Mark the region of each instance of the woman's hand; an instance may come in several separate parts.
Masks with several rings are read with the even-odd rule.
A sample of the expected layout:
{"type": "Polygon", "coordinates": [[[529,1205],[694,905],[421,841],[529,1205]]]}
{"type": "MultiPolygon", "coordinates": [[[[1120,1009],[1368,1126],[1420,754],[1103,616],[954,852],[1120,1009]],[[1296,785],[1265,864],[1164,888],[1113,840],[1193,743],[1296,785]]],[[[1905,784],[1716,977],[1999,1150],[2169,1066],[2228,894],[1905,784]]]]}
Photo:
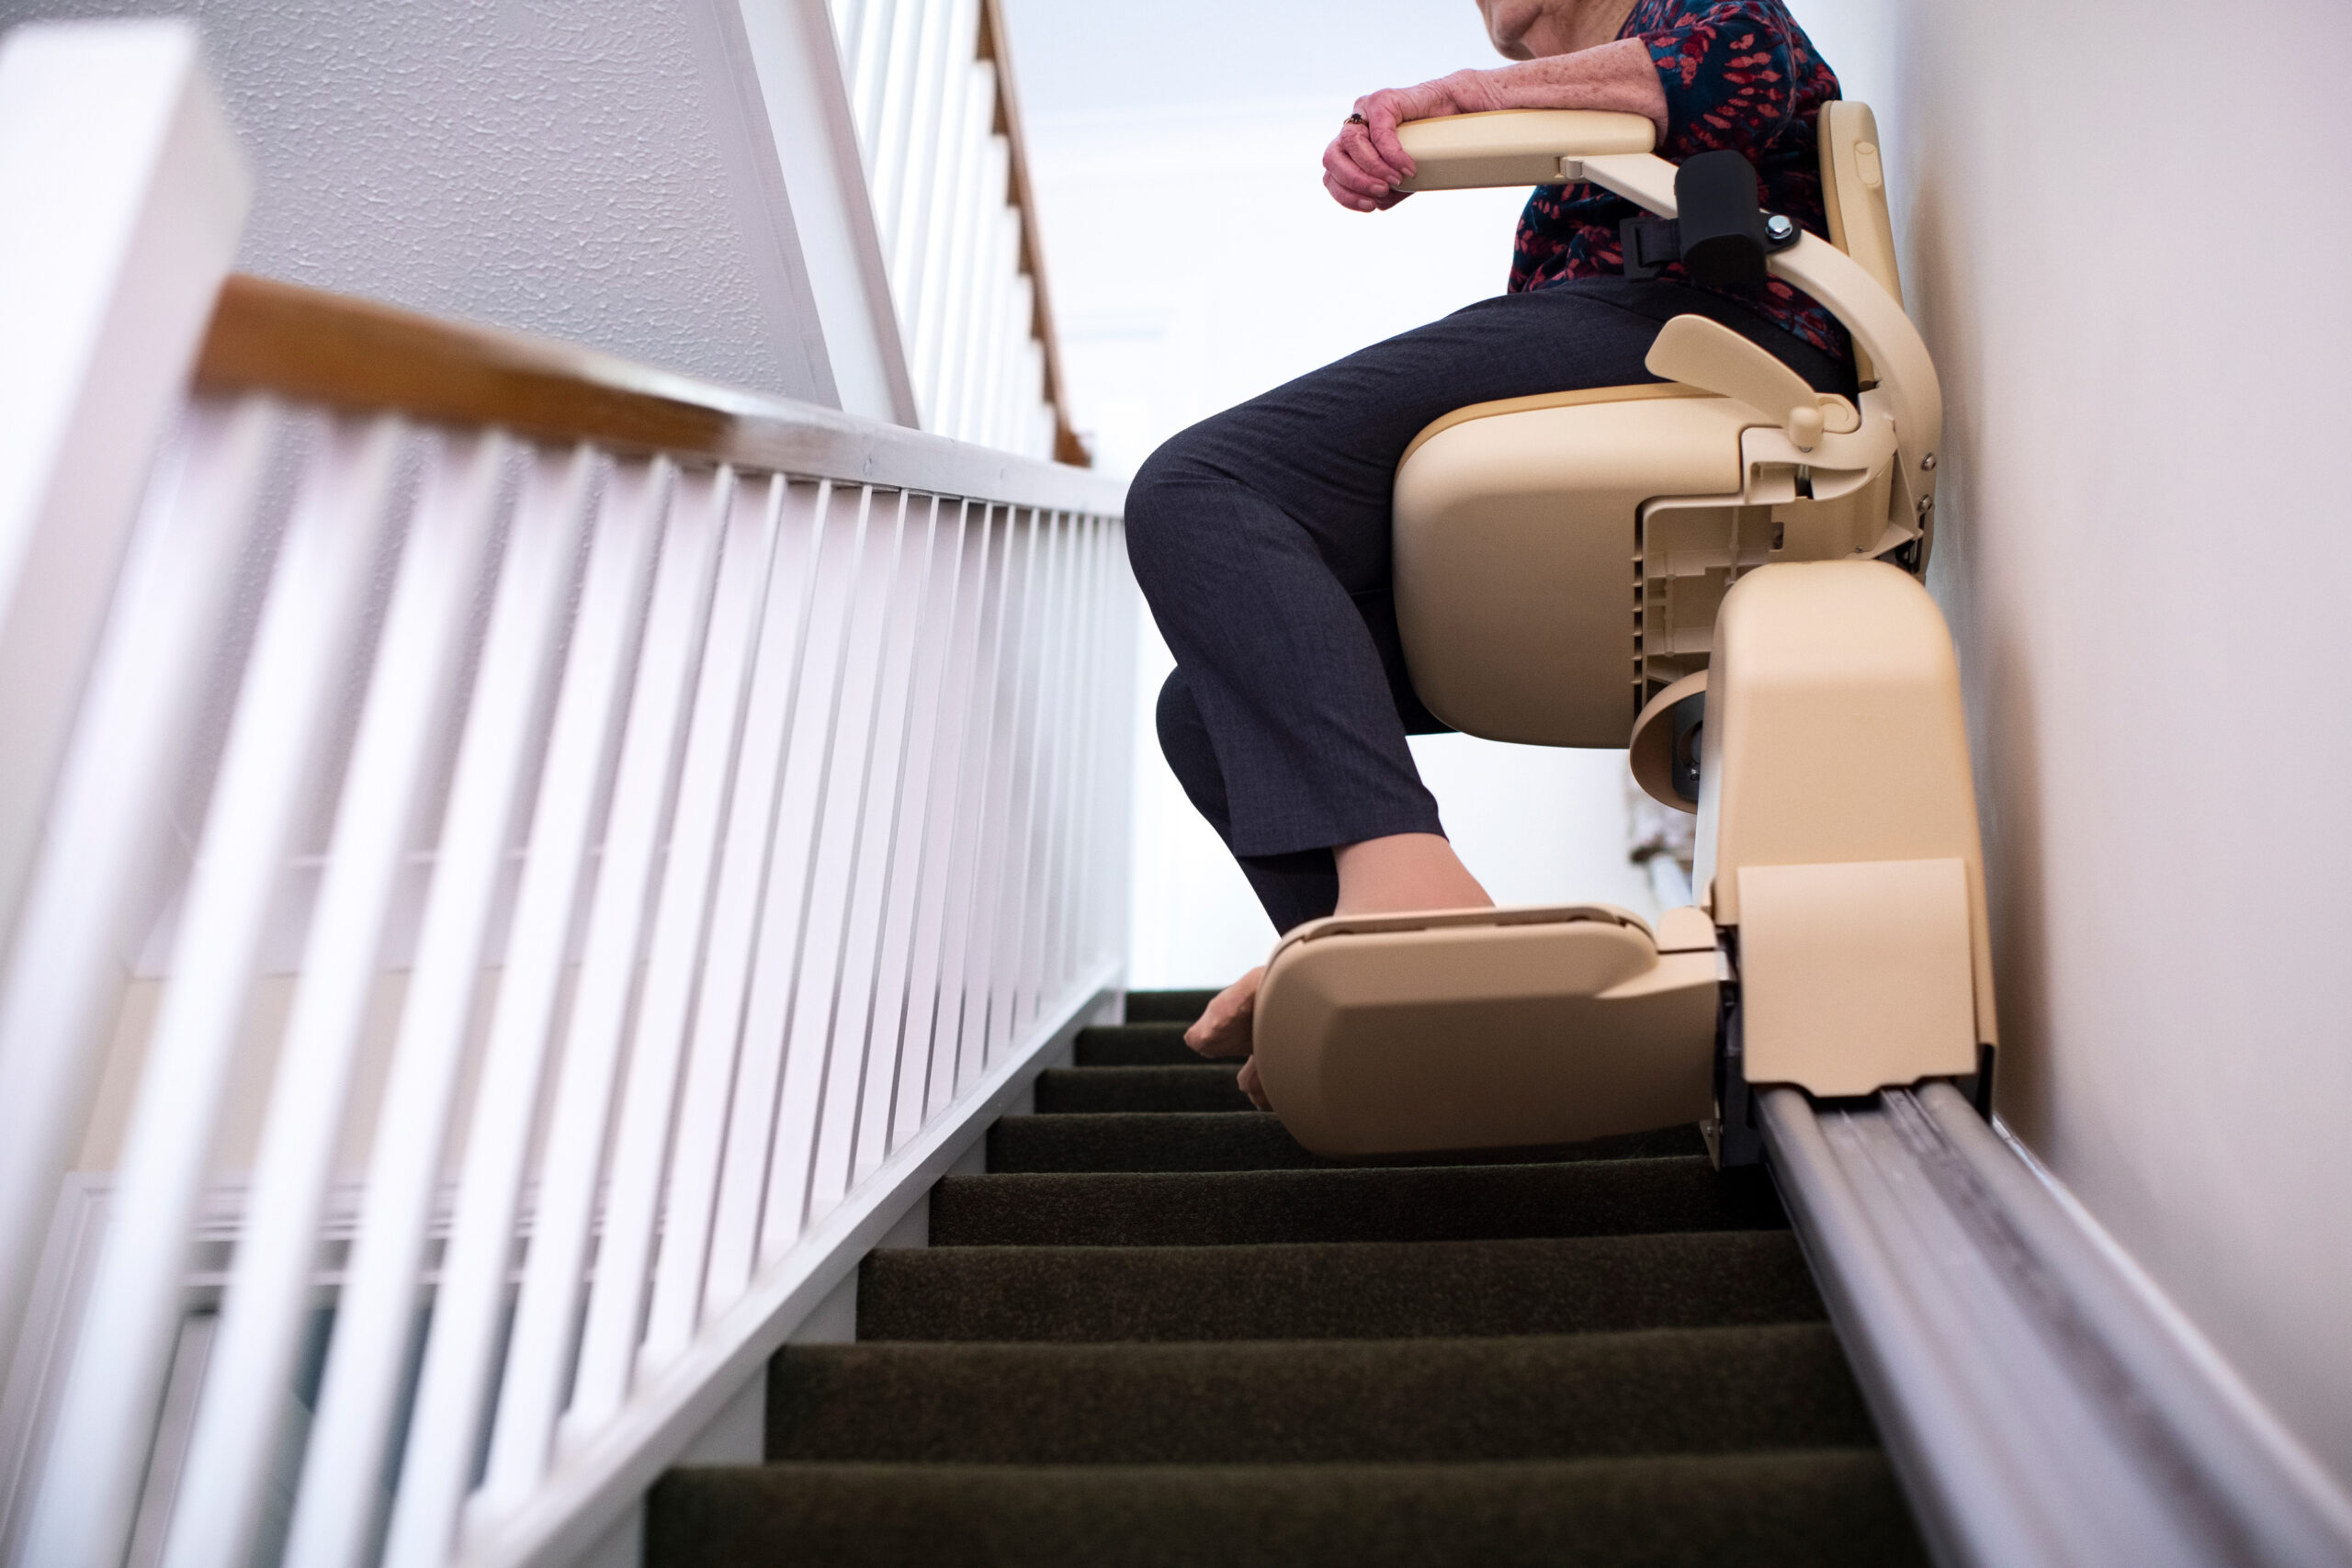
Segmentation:
{"type": "Polygon", "coordinates": [[[1494,107],[1488,100],[1487,73],[1467,70],[1411,87],[1380,90],[1358,99],[1353,108],[1363,123],[1350,119],[1327,149],[1323,158],[1325,187],[1340,205],[1364,212],[1388,209],[1408,195],[1394,187],[1417,171],[1396,134],[1396,128],[1404,121],[1476,112],[1494,107]]]}
{"type": "Polygon", "coordinates": [[[1662,139],[1668,131],[1668,111],[1659,76],[1641,39],[1624,39],[1596,47],[1488,71],[1465,70],[1411,87],[1376,92],[1358,100],[1355,108],[1365,123],[1347,122],[1324,153],[1324,184],[1336,201],[1357,211],[1385,210],[1405,198],[1396,186],[1417,171],[1396,134],[1397,125],[1408,120],[1517,108],[1579,108],[1639,113],[1653,120],[1662,139]]]}

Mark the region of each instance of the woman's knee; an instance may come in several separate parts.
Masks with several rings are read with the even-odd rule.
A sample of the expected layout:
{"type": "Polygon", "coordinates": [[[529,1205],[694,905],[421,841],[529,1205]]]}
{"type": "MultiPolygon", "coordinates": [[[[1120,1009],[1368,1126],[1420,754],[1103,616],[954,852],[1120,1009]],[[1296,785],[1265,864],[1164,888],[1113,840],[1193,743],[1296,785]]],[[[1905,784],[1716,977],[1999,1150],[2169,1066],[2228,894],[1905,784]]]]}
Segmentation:
{"type": "Polygon", "coordinates": [[[1125,523],[1131,543],[1140,534],[1154,537],[1188,511],[1182,495],[1217,479],[1216,472],[1203,458],[1204,425],[1194,425],[1168,439],[1145,460],[1131,481],[1126,498],[1125,523]]]}

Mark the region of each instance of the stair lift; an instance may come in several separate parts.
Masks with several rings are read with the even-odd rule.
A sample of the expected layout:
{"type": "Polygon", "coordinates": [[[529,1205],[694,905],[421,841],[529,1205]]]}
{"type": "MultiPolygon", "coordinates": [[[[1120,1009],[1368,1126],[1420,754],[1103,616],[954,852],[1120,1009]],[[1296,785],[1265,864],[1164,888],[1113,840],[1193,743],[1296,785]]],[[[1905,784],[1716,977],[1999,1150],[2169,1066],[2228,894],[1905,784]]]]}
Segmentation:
{"type": "Polygon", "coordinates": [[[1955,655],[1940,612],[1919,583],[1931,542],[1941,396],[1932,362],[1902,306],[1873,118],[1862,104],[1824,107],[1819,135],[1830,242],[1758,209],[1755,171],[1735,152],[1662,161],[1645,117],[1589,111],[1509,111],[1424,120],[1399,128],[1421,190],[1593,181],[1657,216],[1625,224],[1634,269],[1679,256],[1701,282],[1776,276],[1813,295],[1851,331],[1861,390],[1857,403],[1822,393],[1742,336],[1696,315],[1670,320],[1645,361],[1664,382],[1510,400],[1457,410],[1419,434],[1398,467],[1394,507],[1395,596],[1408,668],[1426,705],[1458,730],[1496,739],[1565,747],[1626,747],[1639,786],[1667,806],[1698,814],[1693,907],[1668,911],[1654,930],[1629,910],[1594,904],[1326,918],[1287,932],[1271,957],[1255,1006],[1254,1047],[1266,1096],[1300,1143],[1333,1157],[1553,1144],[1699,1122],[1720,1165],[1760,1158],[1750,1087],[1790,1084],[1829,1098],[1950,1077],[1986,1105],[1996,1034],[1980,840],[1955,655]]]}

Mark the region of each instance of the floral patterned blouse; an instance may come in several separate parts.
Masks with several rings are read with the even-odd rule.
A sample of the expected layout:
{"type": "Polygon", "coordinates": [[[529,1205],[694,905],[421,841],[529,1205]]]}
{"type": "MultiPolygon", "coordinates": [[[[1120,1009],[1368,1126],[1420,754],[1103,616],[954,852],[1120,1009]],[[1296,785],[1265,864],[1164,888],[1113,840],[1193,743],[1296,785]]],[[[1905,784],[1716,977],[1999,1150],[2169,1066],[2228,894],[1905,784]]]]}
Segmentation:
{"type": "MultiPolygon", "coordinates": [[[[1702,152],[1730,147],[1745,154],[1759,171],[1766,210],[1787,214],[1814,232],[1827,237],[1816,133],[1820,105],[1840,97],[1839,84],[1781,0],[1637,0],[1619,37],[1641,39],[1659,73],[1669,119],[1658,154],[1676,163],[1702,152]]],[[[1589,183],[1536,188],[1518,228],[1509,289],[1520,293],[1576,278],[1621,274],[1623,265],[1619,225],[1639,210],[1634,204],[1589,183]]],[[[1841,362],[1849,353],[1847,334],[1822,305],[1778,278],[1758,287],[1724,291],[1841,362]]],[[[1661,275],[1687,283],[1687,274],[1675,263],[1661,275]]]]}

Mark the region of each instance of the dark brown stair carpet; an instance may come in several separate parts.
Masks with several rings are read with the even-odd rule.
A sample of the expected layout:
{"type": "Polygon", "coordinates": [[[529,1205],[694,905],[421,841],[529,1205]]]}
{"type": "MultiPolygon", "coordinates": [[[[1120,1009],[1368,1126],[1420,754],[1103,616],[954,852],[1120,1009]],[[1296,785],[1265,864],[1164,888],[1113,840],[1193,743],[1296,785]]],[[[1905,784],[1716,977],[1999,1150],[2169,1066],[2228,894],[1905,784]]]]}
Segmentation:
{"type": "Polygon", "coordinates": [[[1126,998],[1125,1017],[1127,1024],[1172,1023],[1186,1027],[1200,1017],[1216,993],[1210,989],[1131,992],[1126,998]]]}
{"type": "Polygon", "coordinates": [[[1765,1181],[1719,1177],[1690,1127],[1553,1148],[1344,1163],[1317,1159],[1238,1092],[1232,1063],[1202,1063],[1181,1040],[1210,992],[1131,995],[1125,1026],[1082,1032],[1070,1067],[1039,1077],[1034,1115],[1006,1118],[989,1133],[987,1176],[946,1178],[932,1193],[931,1247],[871,1253],[860,1268],[858,1345],[788,1348],[770,1370],[767,1466],[674,1471],[650,1495],[644,1547],[649,1568],[812,1565],[1384,1565],[1910,1563],[1925,1560],[1792,1235],[1765,1181]]]}
{"type": "Polygon", "coordinates": [[[1035,1107],[1040,1114],[1101,1112],[1193,1111],[1248,1111],[1255,1108],[1236,1085],[1238,1062],[1174,1066],[1139,1066],[1046,1070],[1037,1077],[1035,1107]]]}
{"type": "Polygon", "coordinates": [[[1205,1059],[1183,1043],[1186,1023],[1168,1022],[1090,1027],[1080,1032],[1074,1043],[1073,1064],[1079,1068],[1139,1066],[1196,1066],[1205,1059]]]}
{"type": "Polygon", "coordinates": [[[792,1348],[777,1358],[769,1382],[767,1442],[770,1460],[872,1463],[1236,1463],[1475,1461],[1870,1445],[1876,1438],[1832,1331],[1825,1323],[1528,1337],[1157,1344],[875,1344],[792,1348]]]}
{"type": "Polygon", "coordinates": [[[1825,1314],[1792,1235],[1782,1230],[1474,1242],[1301,1244],[1220,1247],[947,1247],[876,1250],[862,1264],[857,1333],[861,1340],[1196,1340],[1531,1335],[1814,1320],[1825,1314]]]}
{"type": "Polygon", "coordinates": [[[1456,1241],[1758,1228],[1786,1223],[1762,1172],[1718,1173],[1703,1156],[1505,1166],[1181,1173],[1046,1173],[952,1177],[939,1181],[931,1197],[931,1246],[1231,1246],[1295,1242],[1456,1241]]]}
{"type": "Polygon", "coordinates": [[[662,1564],[824,1564],[855,1568],[922,1563],[936,1568],[1054,1562],[1101,1568],[1421,1568],[1456,1564],[1492,1568],[1875,1568],[1924,1562],[1888,1464],[1874,1448],[1478,1464],[1195,1466],[779,1465],[673,1472],[654,1491],[648,1514],[647,1562],[662,1564]]]}
{"type": "Polygon", "coordinates": [[[1680,1127],[1532,1150],[1439,1154],[1363,1162],[1333,1162],[1300,1146],[1272,1113],[1160,1112],[1042,1113],[1002,1118],[989,1133],[987,1165],[990,1173],[1150,1171],[1272,1170],[1359,1168],[1365,1165],[1503,1164],[1539,1160],[1656,1158],[1704,1154],[1704,1144],[1695,1127],[1680,1127]]]}

